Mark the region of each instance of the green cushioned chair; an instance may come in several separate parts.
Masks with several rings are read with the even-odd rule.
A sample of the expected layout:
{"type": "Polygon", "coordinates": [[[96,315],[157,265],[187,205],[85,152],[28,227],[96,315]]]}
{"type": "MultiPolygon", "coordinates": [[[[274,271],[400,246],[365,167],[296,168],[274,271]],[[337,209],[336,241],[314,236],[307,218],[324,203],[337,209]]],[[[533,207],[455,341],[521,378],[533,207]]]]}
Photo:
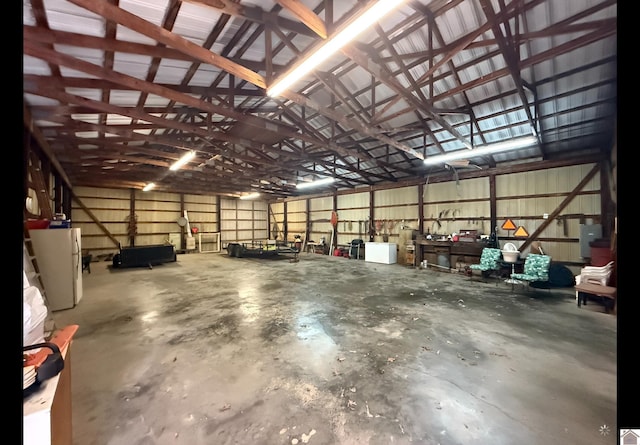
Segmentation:
{"type": "Polygon", "coordinates": [[[512,273],[510,278],[530,284],[533,282],[549,282],[549,270],[551,261],[551,257],[547,255],[529,253],[525,259],[524,268],[523,273],[512,273]]]}
{"type": "Polygon", "coordinates": [[[471,280],[473,277],[473,271],[476,270],[480,271],[482,276],[487,277],[493,273],[497,274],[500,269],[500,262],[502,255],[501,249],[495,248],[490,248],[486,247],[488,248],[483,248],[481,255],[479,264],[473,264],[469,266],[472,272],[471,275],[471,280]]]}

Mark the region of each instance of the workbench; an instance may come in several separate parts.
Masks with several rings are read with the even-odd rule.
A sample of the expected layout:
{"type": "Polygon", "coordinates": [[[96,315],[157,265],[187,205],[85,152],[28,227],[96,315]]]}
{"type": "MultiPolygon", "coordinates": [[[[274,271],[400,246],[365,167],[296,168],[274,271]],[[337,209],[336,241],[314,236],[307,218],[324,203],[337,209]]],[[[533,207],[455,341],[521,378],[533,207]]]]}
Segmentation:
{"type": "Polygon", "coordinates": [[[607,312],[611,311],[615,311],[617,296],[617,287],[605,286],[599,284],[587,283],[581,283],[575,285],[577,303],[578,307],[587,303],[587,295],[580,295],[580,293],[593,295],[605,298],[611,300],[608,305],[605,301],[605,308],[607,312]]]}
{"type": "Polygon", "coordinates": [[[437,265],[448,268],[455,268],[456,264],[461,263],[468,264],[476,264],[480,262],[482,251],[486,245],[478,242],[459,242],[428,240],[416,240],[416,263],[420,264],[423,260],[427,260],[428,264],[437,265]]]}

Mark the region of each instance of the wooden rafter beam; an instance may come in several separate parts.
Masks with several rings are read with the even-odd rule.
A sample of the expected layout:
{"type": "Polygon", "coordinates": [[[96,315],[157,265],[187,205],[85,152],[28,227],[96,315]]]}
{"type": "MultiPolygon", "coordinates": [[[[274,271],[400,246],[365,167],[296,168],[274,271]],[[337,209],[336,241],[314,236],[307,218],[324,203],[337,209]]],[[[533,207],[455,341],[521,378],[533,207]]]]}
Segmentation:
{"type": "Polygon", "coordinates": [[[38,127],[35,126],[30,112],[26,104],[23,104],[23,120],[29,132],[39,145],[42,150],[56,170],[58,174],[68,187],[71,187],[71,182],[62,166],[56,158],[53,152],[38,127]]]}
{"type": "Polygon", "coordinates": [[[37,197],[38,205],[40,211],[39,216],[45,219],[53,220],[53,213],[51,205],[51,197],[49,193],[48,183],[45,178],[40,159],[38,157],[32,150],[29,150],[30,166],[29,171],[37,197]]]}
{"type": "Polygon", "coordinates": [[[534,118],[531,112],[531,108],[529,104],[529,100],[526,94],[522,78],[520,74],[521,69],[519,62],[519,58],[516,51],[520,43],[515,41],[512,45],[507,38],[510,37],[511,32],[508,21],[502,22],[493,9],[489,0],[480,0],[483,10],[488,21],[492,23],[492,30],[512,78],[526,114],[532,131],[536,137],[538,137],[537,126],[534,118]],[[504,24],[505,31],[507,36],[504,35],[500,24],[504,24]]]}
{"type": "Polygon", "coordinates": [[[315,36],[315,33],[306,26],[294,21],[285,18],[274,16],[268,12],[259,7],[255,6],[242,5],[231,1],[215,0],[184,0],[193,3],[202,5],[217,9],[226,14],[252,22],[264,25],[269,22],[280,28],[295,32],[295,33],[310,36],[315,36]]]}
{"type": "Polygon", "coordinates": [[[74,4],[84,8],[105,18],[156,40],[161,43],[187,53],[205,63],[213,65],[225,71],[249,82],[261,88],[266,88],[265,79],[259,74],[220,55],[214,53],[200,46],[177,34],[171,32],[139,17],[121,8],[106,2],[97,2],[93,0],[68,0],[74,4]]]}
{"type": "Polygon", "coordinates": [[[323,39],[327,39],[327,31],[324,23],[317,15],[298,0],[275,0],[275,1],[294,15],[312,31],[323,39]]]}
{"type": "MultiPolygon", "coordinates": [[[[229,117],[268,132],[274,132],[289,137],[297,137],[301,136],[280,123],[243,113],[227,107],[220,106],[162,86],[97,66],[93,64],[70,56],[57,53],[29,41],[25,41],[22,48],[24,53],[58,65],[62,65],[97,76],[117,84],[123,84],[131,88],[147,93],[155,94],[195,108],[229,117]]],[[[32,76],[28,81],[36,80],[32,76]]],[[[29,88],[29,84],[25,84],[25,89],[29,88]]]]}

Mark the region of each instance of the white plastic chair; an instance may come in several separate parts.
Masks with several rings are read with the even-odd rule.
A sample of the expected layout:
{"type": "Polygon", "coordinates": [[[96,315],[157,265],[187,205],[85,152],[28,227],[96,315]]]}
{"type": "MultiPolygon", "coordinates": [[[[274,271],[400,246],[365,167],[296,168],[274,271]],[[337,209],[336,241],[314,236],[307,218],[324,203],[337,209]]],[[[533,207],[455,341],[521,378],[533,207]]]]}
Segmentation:
{"type": "MultiPolygon", "coordinates": [[[[603,266],[585,266],[581,269],[581,273],[575,276],[576,285],[583,283],[589,283],[607,286],[613,270],[614,261],[610,261],[609,263],[603,266]]],[[[576,290],[576,301],[579,297],[579,292],[576,290]]]]}
{"type": "MultiPolygon", "coordinates": [[[[599,284],[603,286],[607,286],[611,275],[613,271],[614,260],[609,262],[609,263],[603,266],[586,266],[581,269],[579,282],[584,283],[588,283],[599,284]]],[[[577,277],[576,279],[577,283],[578,281],[577,277]]]]}

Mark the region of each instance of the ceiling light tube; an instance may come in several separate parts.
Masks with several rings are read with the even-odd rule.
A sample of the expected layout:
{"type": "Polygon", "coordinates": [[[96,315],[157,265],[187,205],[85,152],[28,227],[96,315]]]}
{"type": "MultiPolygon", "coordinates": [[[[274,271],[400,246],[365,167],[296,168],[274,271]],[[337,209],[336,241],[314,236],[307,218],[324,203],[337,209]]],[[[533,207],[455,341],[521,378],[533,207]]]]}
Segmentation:
{"type": "Polygon", "coordinates": [[[155,183],[149,183],[141,190],[144,192],[145,192],[149,191],[155,187],[155,183]]]}
{"type": "Polygon", "coordinates": [[[254,199],[260,196],[260,193],[256,192],[252,193],[240,196],[240,198],[238,199],[245,200],[254,199]]]}
{"type": "Polygon", "coordinates": [[[326,177],[328,178],[321,179],[316,181],[299,183],[295,186],[299,189],[303,189],[308,188],[325,185],[329,184],[334,182],[335,179],[332,177],[326,177]]]}
{"type": "Polygon", "coordinates": [[[189,151],[180,158],[180,159],[170,166],[170,170],[174,171],[179,169],[189,162],[190,161],[195,157],[196,153],[195,151],[189,151]]]}
{"type": "Polygon", "coordinates": [[[527,147],[535,145],[537,142],[537,138],[530,136],[487,145],[469,150],[459,150],[451,153],[447,153],[440,155],[430,156],[424,159],[424,165],[431,165],[445,163],[451,161],[476,157],[488,155],[527,147]]]}
{"type": "Polygon", "coordinates": [[[355,38],[370,26],[406,0],[379,0],[372,6],[327,40],[316,50],[309,56],[296,66],[267,89],[268,96],[273,97],[279,96],[282,92],[311,71],[320,64],[355,38]]]}

